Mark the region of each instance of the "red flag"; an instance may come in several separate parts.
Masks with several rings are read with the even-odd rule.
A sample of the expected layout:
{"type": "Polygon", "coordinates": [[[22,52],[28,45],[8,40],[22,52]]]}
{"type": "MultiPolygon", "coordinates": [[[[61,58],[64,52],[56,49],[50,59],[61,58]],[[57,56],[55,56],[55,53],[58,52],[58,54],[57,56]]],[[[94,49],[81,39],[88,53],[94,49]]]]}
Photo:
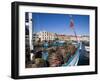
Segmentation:
{"type": "Polygon", "coordinates": [[[74,22],[71,18],[70,23],[70,28],[74,28],[74,22]]]}

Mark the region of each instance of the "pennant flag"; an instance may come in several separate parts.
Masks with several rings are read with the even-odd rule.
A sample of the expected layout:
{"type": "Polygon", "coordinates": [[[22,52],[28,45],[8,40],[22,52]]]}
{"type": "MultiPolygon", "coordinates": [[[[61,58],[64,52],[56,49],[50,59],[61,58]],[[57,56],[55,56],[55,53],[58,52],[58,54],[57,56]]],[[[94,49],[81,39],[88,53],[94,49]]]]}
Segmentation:
{"type": "Polygon", "coordinates": [[[70,28],[72,28],[73,30],[74,26],[74,22],[71,18],[70,23],[70,28]]]}
{"type": "Polygon", "coordinates": [[[70,28],[74,30],[73,31],[75,35],[77,41],[78,41],[76,32],[74,28],[74,22],[71,14],[70,17],[71,18],[70,21],[70,28]]]}

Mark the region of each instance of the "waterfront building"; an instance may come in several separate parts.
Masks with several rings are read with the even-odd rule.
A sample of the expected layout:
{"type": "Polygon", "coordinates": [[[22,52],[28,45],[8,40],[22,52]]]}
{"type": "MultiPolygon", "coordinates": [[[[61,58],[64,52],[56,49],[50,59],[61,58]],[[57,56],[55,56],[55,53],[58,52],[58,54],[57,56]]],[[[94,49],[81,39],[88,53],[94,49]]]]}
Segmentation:
{"type": "Polygon", "coordinates": [[[44,40],[48,41],[52,40],[50,41],[55,40],[56,35],[55,34],[55,33],[45,31],[41,31],[39,32],[38,32],[34,34],[33,35],[33,39],[36,41],[40,40],[41,41],[46,41],[44,40]]]}
{"type": "Polygon", "coordinates": [[[70,40],[70,36],[61,34],[57,34],[57,38],[61,41],[65,41],[70,40]]]}

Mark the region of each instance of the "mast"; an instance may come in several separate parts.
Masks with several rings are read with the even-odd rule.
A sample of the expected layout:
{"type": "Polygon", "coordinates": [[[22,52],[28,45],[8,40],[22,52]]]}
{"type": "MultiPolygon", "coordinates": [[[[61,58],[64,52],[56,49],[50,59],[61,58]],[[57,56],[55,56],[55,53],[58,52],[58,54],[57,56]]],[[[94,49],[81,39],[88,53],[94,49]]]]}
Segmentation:
{"type": "Polygon", "coordinates": [[[30,50],[33,50],[32,37],[32,13],[29,13],[29,38],[30,50]]]}
{"type": "Polygon", "coordinates": [[[32,53],[33,49],[33,45],[32,34],[32,14],[33,13],[29,12],[29,40],[30,52],[30,60],[32,60],[33,55],[33,51],[32,53]]]}

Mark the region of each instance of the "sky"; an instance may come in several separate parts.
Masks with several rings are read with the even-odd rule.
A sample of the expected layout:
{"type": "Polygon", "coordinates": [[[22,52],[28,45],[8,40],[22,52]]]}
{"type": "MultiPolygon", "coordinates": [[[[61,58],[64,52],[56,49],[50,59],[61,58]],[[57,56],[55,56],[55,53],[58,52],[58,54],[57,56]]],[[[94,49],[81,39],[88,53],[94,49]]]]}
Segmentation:
{"type": "Polygon", "coordinates": [[[89,35],[89,15],[81,15],[75,14],[77,15],[69,14],[58,14],[44,13],[32,13],[32,23],[33,21],[32,25],[33,31],[37,32],[42,31],[46,31],[55,33],[60,34],[70,35],[74,35],[73,31],[70,27],[70,19],[71,21],[70,15],[71,15],[74,22],[74,28],[76,32],[77,35],[89,35]]]}

